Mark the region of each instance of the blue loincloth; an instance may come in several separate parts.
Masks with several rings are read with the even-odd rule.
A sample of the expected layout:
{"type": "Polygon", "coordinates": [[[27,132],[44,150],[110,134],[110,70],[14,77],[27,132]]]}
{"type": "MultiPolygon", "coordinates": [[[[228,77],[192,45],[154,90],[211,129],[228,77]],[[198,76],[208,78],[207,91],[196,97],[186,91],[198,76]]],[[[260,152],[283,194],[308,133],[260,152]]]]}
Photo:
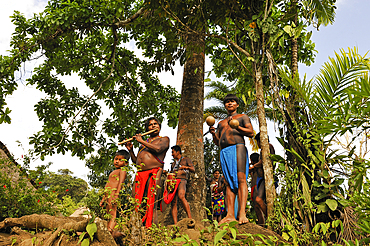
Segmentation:
{"type": "MultiPolygon", "coordinates": [[[[237,194],[238,192],[238,187],[237,166],[237,160],[236,145],[231,145],[221,150],[220,154],[220,158],[221,166],[224,176],[230,187],[233,193],[237,194]]],[[[246,148],[246,179],[248,176],[249,168],[249,164],[248,151],[246,148]]]]}

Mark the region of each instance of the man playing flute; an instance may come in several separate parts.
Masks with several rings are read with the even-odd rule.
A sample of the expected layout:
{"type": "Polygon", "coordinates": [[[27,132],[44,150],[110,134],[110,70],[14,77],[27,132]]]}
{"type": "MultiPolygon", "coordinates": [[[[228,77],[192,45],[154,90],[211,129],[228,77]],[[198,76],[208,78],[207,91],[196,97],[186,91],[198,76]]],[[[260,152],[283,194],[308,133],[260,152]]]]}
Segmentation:
{"type": "Polygon", "coordinates": [[[135,180],[133,192],[135,199],[138,204],[142,204],[144,197],[146,200],[146,212],[142,220],[146,227],[151,227],[152,223],[157,224],[157,195],[158,187],[160,184],[160,179],[163,169],[164,163],[163,161],[169,147],[169,138],[158,136],[161,129],[161,123],[156,117],[151,117],[146,120],[145,124],[146,132],[155,129],[159,129],[156,131],[151,133],[149,138],[146,141],[142,139],[141,134],[137,134],[132,138],[141,144],[137,156],[133,153],[133,146],[131,142],[124,143],[129,152],[132,160],[137,164],[138,171],[135,177],[135,180]]]}

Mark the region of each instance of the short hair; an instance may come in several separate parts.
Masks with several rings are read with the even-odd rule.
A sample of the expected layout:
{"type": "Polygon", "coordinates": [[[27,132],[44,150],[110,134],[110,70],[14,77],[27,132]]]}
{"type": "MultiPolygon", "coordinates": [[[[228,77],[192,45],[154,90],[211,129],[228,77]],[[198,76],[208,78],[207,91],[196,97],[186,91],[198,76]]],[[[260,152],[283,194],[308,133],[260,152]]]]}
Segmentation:
{"type": "Polygon", "coordinates": [[[219,172],[221,175],[221,171],[217,169],[216,168],[213,172],[214,175],[216,173],[214,172],[219,172]]]}
{"type": "Polygon", "coordinates": [[[115,156],[119,155],[124,156],[124,157],[126,160],[128,162],[130,158],[130,153],[127,151],[123,149],[119,150],[115,153],[115,156]]]}
{"type": "MultiPolygon", "coordinates": [[[[254,138],[256,141],[260,141],[260,132],[256,134],[254,138]]],[[[268,138],[268,143],[269,141],[269,136],[268,138]]]]}
{"type": "Polygon", "coordinates": [[[145,130],[148,131],[149,123],[151,120],[155,120],[159,125],[161,129],[161,122],[155,117],[149,117],[145,122],[145,130]]]}
{"type": "Polygon", "coordinates": [[[176,146],[172,146],[171,149],[177,152],[180,152],[181,155],[181,147],[178,145],[174,145],[176,146]]]}
{"type": "Polygon", "coordinates": [[[257,153],[252,153],[250,156],[251,162],[256,163],[260,160],[259,159],[260,155],[257,153]]]}
{"type": "Polygon", "coordinates": [[[228,100],[232,100],[236,101],[236,102],[239,106],[239,98],[234,94],[230,94],[226,95],[223,101],[224,106],[228,100]]]}

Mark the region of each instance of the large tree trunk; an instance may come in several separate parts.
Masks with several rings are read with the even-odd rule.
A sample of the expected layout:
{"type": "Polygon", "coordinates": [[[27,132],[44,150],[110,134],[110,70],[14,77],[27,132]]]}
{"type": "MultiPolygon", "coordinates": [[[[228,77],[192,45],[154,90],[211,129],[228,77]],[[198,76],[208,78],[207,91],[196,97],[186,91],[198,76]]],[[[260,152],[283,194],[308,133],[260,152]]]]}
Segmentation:
{"type": "MultiPolygon", "coordinates": [[[[206,218],[206,214],[204,208],[206,200],[205,175],[203,148],[203,122],[204,88],[204,66],[205,62],[204,53],[204,37],[193,33],[188,33],[186,42],[187,56],[187,60],[184,66],[184,71],[181,96],[178,131],[177,138],[177,143],[182,149],[184,157],[189,157],[193,161],[195,168],[195,174],[191,174],[190,182],[187,187],[186,198],[190,205],[192,217],[198,221],[206,218]]],[[[179,209],[179,221],[184,215],[184,211],[179,209]]]]}
{"type": "Polygon", "coordinates": [[[273,207],[276,196],[276,192],[274,184],[273,169],[272,163],[269,157],[270,153],[269,147],[267,127],[267,123],[265,114],[263,86],[262,73],[261,67],[257,67],[255,72],[256,74],[256,87],[257,109],[257,113],[259,122],[260,138],[262,153],[262,159],[265,181],[266,198],[267,206],[267,212],[268,216],[272,216],[274,209],[273,207]]]}

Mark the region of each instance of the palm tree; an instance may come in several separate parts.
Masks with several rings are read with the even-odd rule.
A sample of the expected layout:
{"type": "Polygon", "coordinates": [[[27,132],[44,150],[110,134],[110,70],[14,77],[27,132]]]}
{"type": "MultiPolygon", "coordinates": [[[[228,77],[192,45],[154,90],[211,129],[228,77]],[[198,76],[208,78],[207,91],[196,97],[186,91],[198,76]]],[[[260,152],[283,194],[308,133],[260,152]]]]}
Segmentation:
{"type": "MultiPolygon", "coordinates": [[[[294,139],[301,144],[287,149],[295,156],[294,160],[286,163],[290,170],[298,170],[299,187],[302,193],[298,195],[304,198],[300,201],[294,201],[292,205],[306,225],[307,229],[313,228],[317,222],[312,217],[340,209],[345,211],[343,224],[348,225],[353,224],[353,218],[349,212],[350,207],[341,207],[340,202],[346,200],[344,192],[338,185],[342,177],[334,176],[339,166],[341,170],[340,175],[344,175],[361,181],[360,170],[353,168],[354,162],[350,151],[346,156],[337,153],[338,150],[332,148],[334,137],[349,130],[359,127],[357,119],[363,120],[366,116],[364,107],[364,114],[353,114],[351,110],[359,109],[364,101],[359,98],[352,100],[358,96],[370,98],[369,86],[370,80],[368,74],[370,70],[369,64],[370,59],[358,54],[358,50],[349,48],[347,53],[343,48],[339,53],[335,53],[335,58],[330,58],[324,65],[317,76],[310,80],[303,79],[301,82],[298,77],[292,78],[291,73],[284,71],[280,71],[282,82],[291,87],[296,96],[301,109],[303,109],[295,120],[295,126],[299,138],[294,139]],[[312,206],[311,201],[316,209],[316,213],[304,208],[308,205],[312,206]],[[324,188],[331,186],[330,190],[324,188]],[[344,170],[348,170],[347,174],[344,170]]],[[[345,239],[354,235],[352,230],[345,228],[346,235],[339,235],[345,239]]],[[[349,186],[359,182],[349,182],[349,186]]],[[[293,197],[298,196],[293,191],[293,197]]],[[[283,107],[289,107],[288,103],[283,107]]]]}

